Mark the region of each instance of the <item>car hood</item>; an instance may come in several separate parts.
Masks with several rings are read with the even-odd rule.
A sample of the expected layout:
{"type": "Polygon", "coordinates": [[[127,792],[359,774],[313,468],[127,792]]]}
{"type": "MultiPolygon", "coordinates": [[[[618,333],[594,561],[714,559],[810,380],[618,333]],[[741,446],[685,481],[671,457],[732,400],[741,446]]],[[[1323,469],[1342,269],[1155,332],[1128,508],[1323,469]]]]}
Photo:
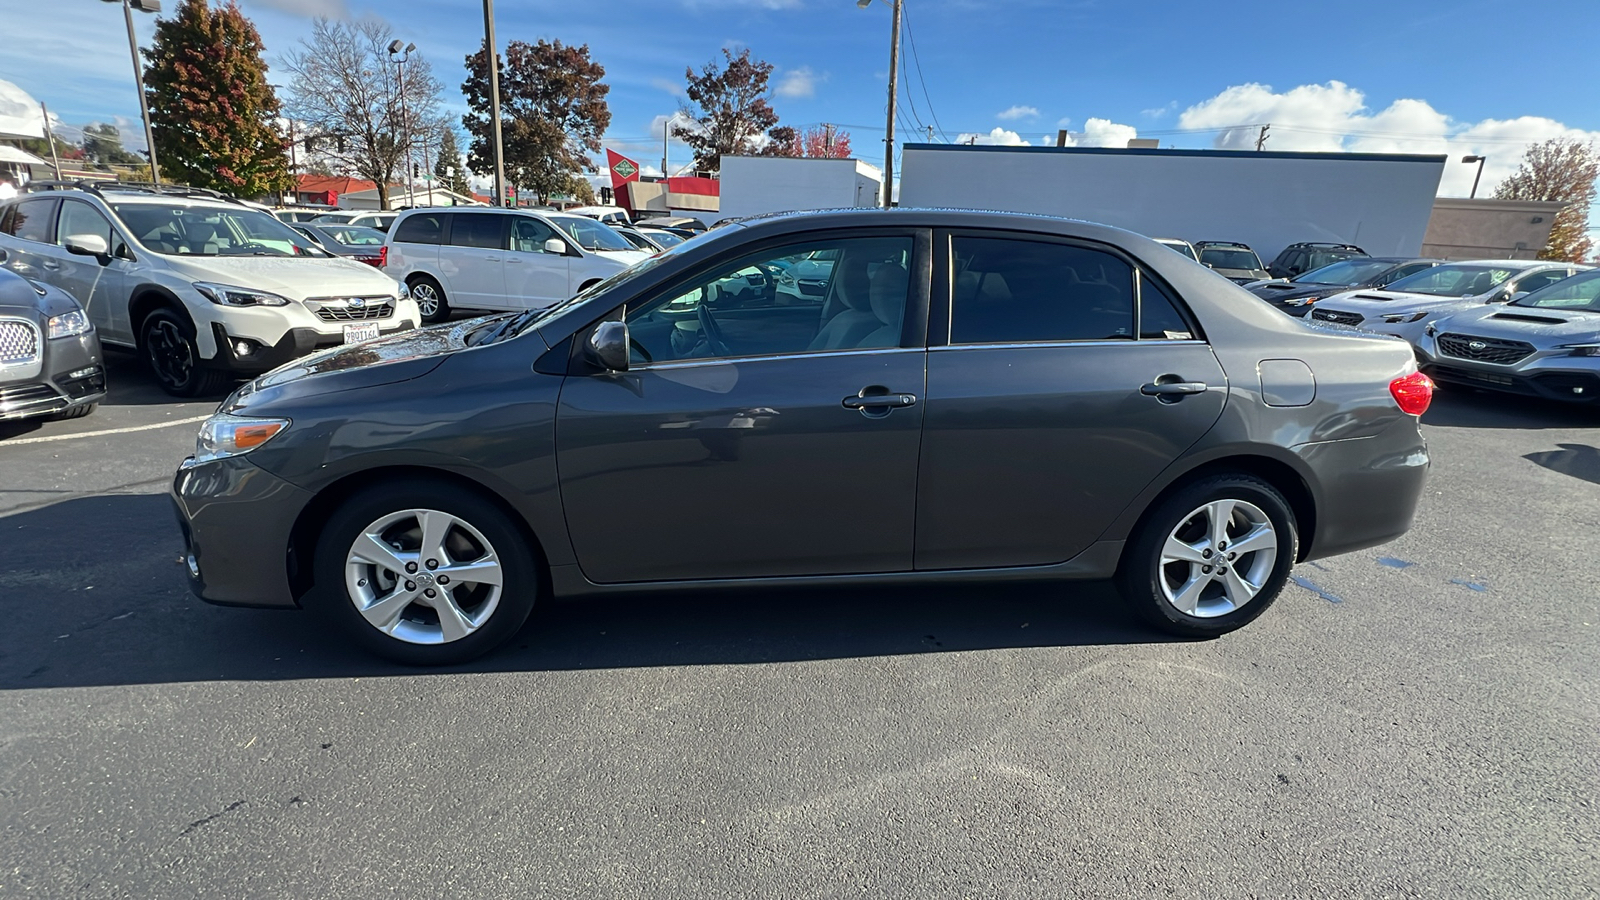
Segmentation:
{"type": "Polygon", "coordinates": [[[229,412],[246,411],[287,395],[324,393],[398,383],[426,375],[451,354],[467,348],[466,337],[485,323],[485,319],[472,319],[404,332],[391,336],[323,350],[290,362],[243,385],[222,406],[229,412]]]}
{"type": "Polygon", "coordinates": [[[1320,308],[1389,314],[1395,314],[1410,310],[1451,305],[1473,305],[1484,302],[1479,297],[1466,297],[1446,296],[1368,289],[1358,289],[1331,297],[1319,304],[1320,308]]]}
{"type": "Polygon", "coordinates": [[[212,282],[272,292],[294,300],[318,297],[397,295],[398,283],[372,266],[341,257],[327,258],[279,257],[172,257],[166,259],[174,270],[193,280],[212,282]]]}
{"type": "Polygon", "coordinates": [[[1464,333],[1484,337],[1499,337],[1536,343],[1565,343],[1600,340],[1600,313],[1502,306],[1467,310],[1437,319],[1432,323],[1435,331],[1464,333]]]}
{"type": "Polygon", "coordinates": [[[1348,285],[1316,283],[1298,283],[1282,281],[1262,281],[1246,285],[1246,289],[1265,300],[1287,300],[1308,297],[1323,297],[1351,290],[1348,285]]]}
{"type": "Polygon", "coordinates": [[[1265,270],[1255,269],[1210,267],[1216,273],[1232,280],[1243,279],[1247,281],[1254,281],[1266,279],[1271,277],[1265,270]]]}
{"type": "Polygon", "coordinates": [[[600,259],[613,260],[625,267],[649,258],[656,254],[642,250],[610,251],[592,251],[587,251],[600,259]]]}

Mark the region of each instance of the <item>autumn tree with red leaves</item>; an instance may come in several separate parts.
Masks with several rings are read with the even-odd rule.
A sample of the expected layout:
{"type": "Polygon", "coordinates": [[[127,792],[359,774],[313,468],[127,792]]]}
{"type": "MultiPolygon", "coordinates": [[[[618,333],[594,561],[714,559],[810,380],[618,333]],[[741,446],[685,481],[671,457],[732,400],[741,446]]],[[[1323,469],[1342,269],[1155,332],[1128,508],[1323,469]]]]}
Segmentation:
{"type": "Polygon", "coordinates": [[[276,125],[281,110],[273,87],[267,82],[262,41],[254,25],[232,1],[213,10],[205,0],[181,0],[170,18],[159,20],[151,47],[143,51],[147,64],[144,78],[158,157],[164,175],[177,182],[250,197],[279,194],[293,186],[284,140],[276,125]]]}
{"type": "Polygon", "coordinates": [[[722,155],[798,156],[800,136],[793,128],[777,125],[779,118],[768,101],[768,82],[774,67],[771,63],[752,58],[747,48],[736,57],[724,47],[724,64],[720,67],[716,60],[706,63],[698,74],[691,68],[686,69],[687,98],[700,108],[697,112],[683,105],[684,118],[693,119],[694,125],[674,125],[673,135],[688,144],[694,151],[696,170],[719,171],[722,155]]]}
{"type": "Polygon", "coordinates": [[[1495,199],[1501,199],[1567,202],[1568,206],[1556,215],[1547,245],[1539,255],[1541,259],[1584,262],[1595,243],[1587,234],[1588,217],[1596,196],[1596,181],[1600,174],[1600,150],[1590,143],[1568,138],[1555,138],[1529,147],[1519,169],[1496,188],[1495,199]]]}

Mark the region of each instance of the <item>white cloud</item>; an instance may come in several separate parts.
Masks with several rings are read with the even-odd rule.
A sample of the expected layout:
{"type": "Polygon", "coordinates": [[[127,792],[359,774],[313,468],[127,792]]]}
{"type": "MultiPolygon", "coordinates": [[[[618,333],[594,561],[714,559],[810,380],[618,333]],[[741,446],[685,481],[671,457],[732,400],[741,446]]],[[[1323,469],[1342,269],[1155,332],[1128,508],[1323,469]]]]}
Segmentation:
{"type": "Polygon", "coordinates": [[[1024,139],[1016,132],[997,127],[987,134],[964,133],[958,136],[956,143],[961,144],[973,143],[980,145],[1015,146],[1031,146],[1030,142],[1024,139]]]}
{"type": "Polygon", "coordinates": [[[1160,107],[1142,110],[1141,113],[1144,117],[1152,119],[1159,119],[1163,118],[1177,110],[1179,104],[1175,99],[1167,104],[1160,107]]]}
{"type": "Polygon", "coordinates": [[[809,98],[815,95],[816,84],[820,81],[826,80],[826,74],[820,76],[814,73],[810,67],[801,67],[786,72],[780,79],[775,91],[778,96],[789,98],[809,98]]]}
{"type": "Polygon", "coordinates": [[[42,137],[42,125],[43,119],[39,102],[24,90],[9,81],[0,80],[0,136],[11,134],[27,137],[42,137]]]}
{"type": "Polygon", "coordinates": [[[1069,129],[1074,121],[1069,117],[1068,117],[1059,119],[1056,124],[1059,129],[1069,129]]]}
{"type": "Polygon", "coordinates": [[[1015,105],[997,114],[996,118],[1002,121],[1012,121],[1027,118],[1037,118],[1040,114],[1038,109],[1032,106],[1015,105]]]}
{"type": "Polygon", "coordinates": [[[657,77],[650,80],[650,85],[675,97],[681,97],[686,96],[686,88],[683,83],[664,78],[657,77]]]}
{"type": "Polygon", "coordinates": [[[320,16],[331,19],[350,19],[350,12],[344,0],[246,0],[245,7],[261,7],[308,18],[320,16]]]}
{"type": "Polygon", "coordinates": [[[1084,124],[1084,130],[1080,132],[1068,132],[1065,146],[1088,147],[1116,147],[1125,148],[1130,140],[1137,137],[1137,129],[1133,126],[1117,123],[1101,118],[1088,118],[1084,124]]]}
{"type": "Polygon", "coordinates": [[[1474,123],[1458,122],[1421,99],[1398,99],[1375,113],[1369,109],[1362,91],[1335,80],[1324,84],[1299,86],[1281,93],[1261,84],[1236,85],[1184,111],[1177,122],[1185,129],[1220,129],[1213,146],[1226,149],[1253,149],[1262,124],[1270,124],[1266,149],[1297,151],[1447,154],[1450,158],[1439,190],[1442,196],[1467,196],[1477,167],[1458,162],[1463,155],[1487,156],[1479,196],[1491,195],[1495,186],[1516,170],[1528,146],[1557,136],[1600,142],[1600,133],[1575,129],[1549,118],[1526,116],[1508,120],[1487,119],[1474,123]]]}

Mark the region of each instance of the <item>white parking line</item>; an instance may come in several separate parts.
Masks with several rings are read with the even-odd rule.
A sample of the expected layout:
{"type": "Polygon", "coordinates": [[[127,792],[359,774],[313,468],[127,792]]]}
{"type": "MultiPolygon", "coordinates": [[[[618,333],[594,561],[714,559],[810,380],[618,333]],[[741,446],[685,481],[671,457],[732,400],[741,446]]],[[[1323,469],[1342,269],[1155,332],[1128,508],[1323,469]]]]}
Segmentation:
{"type": "Polygon", "coordinates": [[[207,414],[167,422],[79,433],[27,438],[11,440],[0,440],[0,448],[29,444],[59,441],[73,439],[112,435],[152,430],[179,425],[197,423],[211,417],[207,414]]]}

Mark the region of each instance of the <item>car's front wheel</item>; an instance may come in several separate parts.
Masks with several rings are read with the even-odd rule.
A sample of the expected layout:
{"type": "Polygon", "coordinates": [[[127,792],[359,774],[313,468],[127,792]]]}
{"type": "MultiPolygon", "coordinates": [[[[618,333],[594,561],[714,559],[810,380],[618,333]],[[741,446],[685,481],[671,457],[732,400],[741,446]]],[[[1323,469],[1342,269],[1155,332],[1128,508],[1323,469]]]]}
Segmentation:
{"type": "Polygon", "coordinates": [[[408,285],[411,296],[417,303],[424,323],[433,324],[443,321],[449,317],[451,310],[450,305],[441,286],[431,278],[424,276],[417,276],[408,285]]]}
{"type": "Polygon", "coordinates": [[[139,330],[141,350],[162,389],[175,396],[189,398],[218,392],[231,380],[227,372],[203,367],[195,341],[193,326],[185,317],[169,309],[158,309],[145,318],[139,330]]]}
{"type": "Polygon", "coordinates": [[[403,480],[368,488],[347,499],[327,521],[315,550],[313,605],[332,617],[356,642],[375,654],[409,665],[439,665],[463,662],[487,652],[515,634],[531,611],[538,587],[537,564],[518,528],[493,503],[449,485],[422,480],[403,480]]]}
{"type": "Polygon", "coordinates": [[[1262,614],[1281,591],[1298,552],[1297,526],[1292,511],[1280,491],[1259,478],[1238,473],[1206,477],[1173,492],[1145,515],[1126,550],[1118,574],[1118,588],[1136,613],[1148,623],[1166,632],[1191,637],[1213,637],[1238,629],[1262,614]]]}

